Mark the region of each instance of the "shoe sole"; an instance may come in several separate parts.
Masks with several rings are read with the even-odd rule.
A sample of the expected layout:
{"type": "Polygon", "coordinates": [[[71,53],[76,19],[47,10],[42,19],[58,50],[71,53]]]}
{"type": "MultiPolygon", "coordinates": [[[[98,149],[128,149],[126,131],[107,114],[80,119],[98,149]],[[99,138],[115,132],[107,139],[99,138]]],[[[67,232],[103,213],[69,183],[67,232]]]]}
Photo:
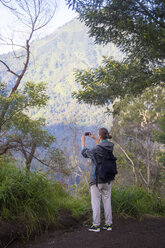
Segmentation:
{"type": "Polygon", "coordinates": [[[100,230],[94,230],[88,229],[88,231],[95,232],[100,232],[100,230]]]}
{"type": "Polygon", "coordinates": [[[111,229],[103,228],[103,230],[110,231],[112,231],[112,227],[111,229]]]}

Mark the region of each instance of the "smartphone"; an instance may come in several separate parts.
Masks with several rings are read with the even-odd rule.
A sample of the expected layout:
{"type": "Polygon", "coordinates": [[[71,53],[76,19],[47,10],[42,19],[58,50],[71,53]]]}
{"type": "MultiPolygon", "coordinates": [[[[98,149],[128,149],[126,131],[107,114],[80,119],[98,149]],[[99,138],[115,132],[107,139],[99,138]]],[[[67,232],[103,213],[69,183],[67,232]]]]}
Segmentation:
{"type": "Polygon", "coordinates": [[[85,132],[85,136],[89,136],[90,134],[90,132],[85,132]]]}

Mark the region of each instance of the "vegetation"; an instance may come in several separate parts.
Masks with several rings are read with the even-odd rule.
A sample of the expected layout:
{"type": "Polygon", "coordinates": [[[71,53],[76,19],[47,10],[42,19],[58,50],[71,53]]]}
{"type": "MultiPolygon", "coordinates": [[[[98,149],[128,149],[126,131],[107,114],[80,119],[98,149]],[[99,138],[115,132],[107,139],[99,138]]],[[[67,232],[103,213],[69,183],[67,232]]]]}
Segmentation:
{"type": "Polygon", "coordinates": [[[10,151],[20,151],[25,159],[26,169],[30,170],[31,163],[35,153],[38,147],[43,148],[50,146],[53,142],[56,139],[45,130],[43,130],[44,124],[44,120],[39,119],[37,120],[32,120],[28,112],[31,108],[39,107],[38,108],[46,105],[48,98],[45,92],[45,84],[43,83],[35,84],[31,82],[27,82],[22,85],[22,82],[30,61],[31,49],[30,51],[31,41],[35,32],[41,29],[48,24],[53,17],[55,12],[54,2],[49,1],[45,4],[40,0],[28,1],[21,0],[23,1],[1,1],[0,4],[2,4],[14,15],[19,22],[21,28],[24,28],[25,39],[22,44],[17,44],[14,39],[14,34],[12,38],[4,37],[1,32],[1,45],[5,45],[12,46],[13,50],[11,57],[18,66],[16,69],[6,61],[6,56],[2,57],[0,61],[3,70],[13,76],[11,85],[7,82],[0,82],[0,101],[1,105],[0,112],[0,156],[10,151]],[[21,56],[14,49],[18,47],[22,48],[21,56]],[[19,57],[22,57],[21,64],[16,63],[19,57]]]}
{"type": "MultiPolygon", "coordinates": [[[[1,67],[0,100],[0,221],[13,221],[26,224],[26,237],[52,225],[60,226],[63,213],[74,217],[87,216],[90,206],[90,198],[88,184],[88,170],[84,168],[84,160],[79,161],[80,151],[78,140],[81,127],[88,128],[92,126],[111,126],[112,118],[105,114],[106,106],[109,113],[113,112],[113,125],[111,130],[115,147],[115,154],[118,158],[118,169],[119,173],[112,191],[112,205],[114,214],[141,218],[146,214],[165,216],[165,201],[158,196],[164,193],[164,147],[165,143],[164,126],[165,115],[164,102],[164,74],[164,14],[159,11],[164,8],[164,1],[100,1],[72,1],[66,1],[79,12],[80,18],[88,26],[90,34],[94,37],[96,42],[105,44],[111,42],[115,43],[125,54],[125,58],[112,43],[103,49],[88,38],[87,31],[82,24],[75,20],[66,25],[54,34],[41,40],[30,43],[32,34],[37,28],[29,11],[32,28],[25,50],[26,54],[24,66],[21,71],[23,50],[16,51],[20,59],[16,64],[17,58],[12,58],[11,54],[2,56],[1,67]],[[33,157],[48,168],[33,173],[31,165],[33,157]],[[61,151],[54,143],[56,139],[47,129],[48,124],[48,129],[59,136],[63,142],[61,146],[65,151],[61,151]],[[115,55],[115,58],[104,57],[104,66],[99,66],[104,51],[108,55],[115,55]],[[77,101],[104,107],[100,108],[83,104],[78,104],[71,94],[72,90],[77,101]],[[32,52],[36,63],[29,63],[29,56],[32,52]],[[76,73],[77,86],[74,81],[73,68],[79,69],[76,73]],[[61,133],[53,127],[61,123],[61,133]],[[64,185],[56,181],[60,173],[64,185]],[[122,185],[125,175],[129,177],[130,187],[127,180],[122,185]],[[4,70],[4,66],[12,76],[10,78],[4,70]],[[65,177],[71,172],[71,177],[66,179],[65,177]],[[19,162],[20,154],[23,161],[19,162]],[[31,43],[31,53],[28,47],[31,43]],[[47,86],[42,82],[47,80],[47,86]],[[52,171],[56,174],[53,179],[52,171]],[[67,185],[67,191],[63,188],[67,185]],[[26,170],[22,169],[25,164],[26,170]],[[109,103],[113,103],[113,108],[109,103]],[[35,83],[39,81],[43,83],[35,83]]],[[[4,4],[8,1],[0,1],[4,4]]]]}
{"type": "Polygon", "coordinates": [[[147,214],[165,216],[165,201],[156,195],[152,194],[148,191],[142,187],[113,187],[112,192],[112,206],[114,214],[127,216],[131,216],[137,218],[143,218],[145,214],[147,214]]]}
{"type": "MultiPolygon", "coordinates": [[[[51,223],[59,227],[63,224],[62,223],[60,216],[67,213],[71,216],[78,218],[88,213],[90,208],[90,197],[88,189],[84,184],[84,186],[80,185],[78,188],[78,194],[76,198],[68,194],[64,189],[63,185],[48,179],[43,173],[26,173],[23,169],[19,169],[15,166],[15,162],[1,157],[0,170],[0,221],[15,221],[18,223],[24,223],[27,232],[26,237],[30,237],[33,233],[42,232],[43,228],[48,228],[51,223]]],[[[128,187],[120,188],[115,185],[112,189],[112,199],[113,213],[118,216],[122,215],[142,218],[144,214],[148,214],[165,216],[165,202],[155,195],[142,188],[134,187],[128,187]]]]}
{"type": "Polygon", "coordinates": [[[165,17],[164,13],[165,7],[164,1],[159,1],[155,0],[151,1],[123,1],[119,0],[115,1],[111,0],[106,1],[102,0],[96,1],[78,1],[65,0],[79,13],[80,20],[85,22],[85,24],[89,29],[90,36],[94,38],[96,43],[106,44],[112,42],[125,53],[125,57],[123,61],[119,62],[113,59],[104,59],[104,66],[98,68],[94,70],[80,71],[76,74],[78,83],[82,86],[82,90],[75,95],[79,100],[82,100],[87,103],[99,104],[101,105],[108,101],[113,102],[116,97],[122,98],[129,95],[138,95],[146,88],[150,86],[162,85],[165,81],[164,64],[165,45],[164,41],[165,33],[165,17]],[[91,100],[89,97],[91,94],[91,100]]]}
{"type": "MultiPolygon", "coordinates": [[[[72,91],[79,88],[75,81],[73,73],[74,69],[82,68],[95,67],[101,63],[102,56],[106,54],[110,56],[114,56],[116,59],[120,59],[122,55],[120,51],[113,45],[109,45],[104,47],[99,45],[95,45],[93,40],[89,38],[87,33],[88,31],[86,27],[76,19],[66,24],[54,33],[46,37],[31,43],[31,62],[23,79],[23,83],[28,81],[36,83],[41,82],[46,82],[46,95],[50,96],[45,108],[39,108],[31,110],[30,112],[33,116],[33,118],[46,117],[47,128],[55,135],[57,139],[60,139],[59,132],[52,132],[56,129],[60,129],[60,124],[67,125],[73,121],[82,126],[92,126],[106,118],[107,124],[110,119],[104,113],[105,108],[98,108],[94,106],[89,107],[87,104],[79,104],[76,100],[72,98],[72,91]]],[[[16,71],[21,67],[22,59],[16,62],[10,54],[2,56],[12,69],[16,71]]],[[[5,72],[3,67],[0,65],[0,76],[3,80],[3,82],[7,82],[10,89],[13,77],[5,72]]],[[[22,52],[20,49],[17,56],[21,56],[22,52]]]]}
{"type": "MultiPolygon", "coordinates": [[[[46,105],[48,98],[47,94],[45,93],[46,89],[46,85],[42,83],[35,84],[31,82],[27,82],[21,90],[17,90],[12,96],[8,98],[8,94],[7,85],[1,83],[0,95],[1,111],[6,108],[6,105],[11,106],[6,109],[6,114],[1,120],[1,133],[0,135],[2,139],[0,141],[0,156],[10,151],[11,153],[15,152],[17,155],[17,157],[21,155],[24,158],[26,169],[29,170],[31,169],[31,165],[33,158],[37,159],[38,161],[46,166],[59,172],[60,171],[56,169],[59,162],[63,168],[65,164],[65,161],[62,154],[63,153],[59,148],[58,153],[58,159],[54,157],[57,153],[57,148],[54,143],[56,138],[46,130],[46,125],[45,120],[40,118],[36,119],[31,118],[28,113],[30,109],[35,108],[40,108],[46,105]],[[46,154],[47,152],[47,157],[36,155],[42,148],[46,154]]],[[[69,172],[67,170],[66,174],[69,172]]]]}
{"type": "MultiPolygon", "coordinates": [[[[149,87],[151,88],[146,89],[142,95],[135,98],[126,98],[122,101],[120,101],[116,104],[114,109],[115,113],[115,117],[112,129],[113,138],[117,143],[116,151],[119,158],[123,152],[121,148],[122,147],[127,155],[125,158],[128,162],[127,168],[129,166],[132,170],[132,174],[134,178],[134,183],[137,185],[142,185],[154,192],[161,192],[164,186],[164,168],[163,164],[159,161],[160,151],[163,150],[163,144],[160,138],[158,143],[154,139],[154,133],[156,129],[159,129],[159,120],[164,114],[164,88],[158,87],[153,88],[149,87]],[[130,161],[128,161],[128,153],[129,155],[130,161]]],[[[159,136],[157,134],[157,139],[159,136]]],[[[160,136],[162,135],[160,132],[160,136]]]]}
{"type": "Polygon", "coordinates": [[[132,61],[129,63],[127,59],[126,59],[121,62],[115,60],[111,58],[104,57],[103,65],[96,68],[89,69],[85,70],[77,70],[75,73],[76,80],[79,86],[81,84],[81,90],[73,92],[73,95],[80,103],[84,102],[90,104],[98,105],[102,106],[111,103],[115,104],[115,99],[123,99],[129,96],[133,96],[135,97],[143,92],[146,88],[151,86],[154,87],[158,85],[163,85],[164,79],[164,67],[159,68],[153,64],[149,66],[149,65],[143,62],[137,58],[137,61],[132,61]]]}
{"type": "Polygon", "coordinates": [[[25,224],[27,232],[26,235],[30,236],[30,235],[39,231],[41,232],[44,227],[46,228],[52,224],[59,226],[61,225],[60,212],[64,211],[71,214],[71,216],[78,217],[85,214],[85,210],[84,203],[77,200],[72,196],[68,195],[61,184],[50,180],[42,173],[28,173],[23,170],[16,167],[14,162],[1,158],[0,162],[0,220],[21,222],[25,224]]]}
{"type": "Polygon", "coordinates": [[[112,58],[104,57],[103,65],[96,68],[92,68],[85,70],[77,70],[75,74],[77,83],[82,87],[72,94],[80,103],[86,103],[95,105],[106,106],[109,112],[113,113],[114,118],[112,128],[113,138],[117,145],[116,151],[121,165],[126,164],[132,169],[133,183],[137,185],[142,185],[154,192],[161,192],[164,185],[163,183],[165,174],[164,167],[164,128],[162,128],[162,122],[164,119],[164,100],[165,66],[164,61],[165,16],[163,11],[165,8],[164,1],[121,1],[105,0],[93,1],[65,0],[71,6],[79,13],[79,17],[89,29],[90,36],[94,38],[96,43],[107,44],[111,42],[124,52],[125,56],[122,61],[118,61],[112,58]],[[109,109],[109,103],[113,104],[113,109],[109,109]]]}
{"type": "Polygon", "coordinates": [[[67,3],[73,6],[73,7],[79,14],[80,18],[89,28],[90,35],[95,38],[96,42],[106,43],[113,42],[125,52],[130,55],[136,55],[148,59],[153,59],[153,61],[164,60],[164,31],[165,27],[164,23],[165,17],[164,13],[165,7],[163,0],[157,1],[158,0],[145,1],[125,0],[127,1],[115,0],[98,0],[94,1],[84,0],[66,0],[67,3]],[[140,55],[140,50],[142,52],[140,55]]]}
{"type": "MultiPolygon", "coordinates": [[[[79,136],[87,126],[91,129],[99,123],[103,123],[108,125],[112,118],[104,114],[105,107],[101,109],[94,106],[89,107],[87,104],[78,104],[76,100],[72,98],[72,91],[78,88],[75,82],[73,74],[74,68],[86,68],[89,66],[95,66],[99,64],[104,54],[114,55],[116,58],[120,58],[121,54],[113,44],[106,47],[102,47],[94,44],[93,40],[88,37],[86,28],[76,19],[75,19],[58,30],[53,34],[31,43],[31,59],[26,72],[22,81],[22,85],[16,94],[24,94],[29,101],[32,101],[32,95],[36,103],[40,100],[40,105],[34,105],[23,106],[24,110],[24,114],[17,118],[17,125],[14,129],[10,129],[10,142],[12,137],[18,141],[21,136],[27,156],[20,145],[20,141],[16,143],[12,142],[11,146],[15,144],[19,149],[19,156],[23,156],[24,159],[30,161],[31,159],[29,152],[31,153],[35,130],[38,130],[37,133],[42,133],[42,137],[47,138],[54,135],[56,138],[56,144],[52,143],[51,147],[59,148],[59,144],[63,143],[61,149],[67,151],[67,156],[72,153],[69,149],[72,138],[75,135],[70,127],[74,122],[78,127],[77,143],[79,136]],[[26,121],[28,129],[18,134],[18,127],[22,129],[26,121]],[[28,82],[31,92],[23,90],[28,87],[26,82],[28,82]],[[28,120],[25,115],[32,116],[32,120],[28,120]],[[36,128],[31,128],[33,124],[36,128]],[[28,149],[27,144],[31,144],[28,149]],[[20,122],[21,117],[24,121],[20,122]],[[45,83],[39,83],[37,82],[47,82],[45,83]]],[[[22,55],[22,50],[17,50],[17,54],[20,59],[18,60],[13,58],[11,52],[7,55],[2,55],[3,60],[11,67],[13,71],[18,71],[21,67],[23,62],[22,55]]],[[[33,155],[46,164],[45,166],[50,164],[50,158],[44,155],[48,153],[49,148],[39,145],[45,143],[38,137],[37,147],[33,155]]],[[[13,75],[5,72],[4,67],[0,64],[0,76],[7,85],[8,89],[8,95],[13,85],[13,75]]],[[[53,164],[57,164],[55,171],[61,168],[57,163],[52,160],[48,170],[52,171],[53,164]]],[[[10,113],[14,110],[13,114],[16,113],[17,108],[15,100],[10,113]]],[[[34,156],[31,162],[31,167],[37,167],[34,156]]],[[[63,173],[67,167],[63,166],[63,173]]],[[[41,167],[39,160],[37,166],[41,167]]],[[[5,123],[9,125],[9,120],[5,123]]],[[[6,127],[3,127],[4,132],[6,127]]],[[[12,151],[9,148],[8,152],[12,151]]],[[[51,143],[47,142],[47,145],[51,143]]],[[[52,158],[54,156],[48,156],[52,158]]]]}
{"type": "MultiPolygon", "coordinates": [[[[115,183],[112,188],[111,198],[112,200],[112,206],[113,216],[117,217],[122,216],[128,217],[129,216],[136,218],[141,219],[143,218],[145,214],[149,214],[157,216],[165,216],[165,200],[160,198],[158,195],[153,194],[144,188],[143,187],[131,186],[123,186],[125,187],[120,186],[120,187],[115,183]]],[[[81,201],[85,203],[87,207],[86,208],[86,209],[90,209],[90,196],[89,191],[87,186],[83,185],[82,187],[81,183],[78,189],[78,196],[80,197],[81,201]]]]}
{"type": "Polygon", "coordinates": [[[154,137],[156,141],[162,144],[162,148],[160,151],[159,155],[159,159],[163,166],[165,166],[165,152],[163,148],[164,147],[163,145],[165,145],[165,124],[164,126],[165,120],[165,114],[163,115],[158,119],[158,123],[159,125],[157,129],[157,130],[154,131],[154,137]]]}

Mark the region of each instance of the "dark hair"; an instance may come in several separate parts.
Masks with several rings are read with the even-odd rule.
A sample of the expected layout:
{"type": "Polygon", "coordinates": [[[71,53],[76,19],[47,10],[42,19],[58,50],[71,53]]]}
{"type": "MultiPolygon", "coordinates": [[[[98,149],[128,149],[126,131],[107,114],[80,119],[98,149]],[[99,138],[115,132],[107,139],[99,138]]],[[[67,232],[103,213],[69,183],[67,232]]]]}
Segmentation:
{"type": "Polygon", "coordinates": [[[100,128],[99,130],[99,134],[103,140],[107,139],[111,139],[112,137],[109,133],[107,129],[105,128],[100,128]]]}

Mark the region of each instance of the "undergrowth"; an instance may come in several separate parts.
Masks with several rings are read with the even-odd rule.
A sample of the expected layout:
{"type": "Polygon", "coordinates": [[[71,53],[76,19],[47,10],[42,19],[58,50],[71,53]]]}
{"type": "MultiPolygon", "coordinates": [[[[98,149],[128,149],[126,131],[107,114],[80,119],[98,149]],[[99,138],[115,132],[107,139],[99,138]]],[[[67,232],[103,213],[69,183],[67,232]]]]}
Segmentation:
{"type": "MultiPolygon", "coordinates": [[[[113,216],[129,216],[141,219],[146,215],[161,216],[165,216],[165,199],[160,198],[158,195],[155,195],[150,192],[146,189],[142,187],[132,186],[123,187],[113,186],[112,184],[112,189],[111,196],[112,206],[113,216]]],[[[80,185],[79,188],[79,196],[81,200],[81,201],[85,202],[87,208],[89,209],[91,205],[90,200],[90,195],[87,186],[84,186],[80,185]]]]}
{"type": "Polygon", "coordinates": [[[119,216],[120,215],[126,215],[131,216],[137,218],[143,218],[143,216],[147,214],[157,216],[165,216],[165,200],[160,198],[158,195],[155,195],[148,191],[148,190],[141,187],[131,186],[127,187],[122,187],[124,188],[118,187],[112,187],[112,203],[113,213],[119,216]]]}
{"type": "Polygon", "coordinates": [[[85,214],[85,208],[83,203],[71,196],[66,192],[61,184],[49,180],[45,175],[37,173],[29,173],[21,169],[19,169],[11,162],[2,162],[1,160],[0,167],[0,221],[14,221],[26,224],[27,235],[29,236],[34,233],[41,232],[43,226],[47,228],[50,224],[54,224],[58,225],[59,219],[59,215],[60,211],[65,211],[74,217],[78,217],[85,214]]]}
{"type": "MultiPolygon", "coordinates": [[[[28,239],[31,234],[42,233],[43,227],[47,228],[52,224],[58,225],[60,222],[60,213],[68,213],[74,217],[78,217],[86,215],[91,211],[90,194],[87,185],[80,184],[77,190],[76,197],[69,195],[61,184],[50,180],[43,174],[26,172],[25,170],[17,168],[14,162],[1,160],[0,161],[0,221],[6,221],[8,222],[13,221],[23,223],[26,227],[26,233],[25,235],[28,239]]],[[[122,187],[112,186],[112,203],[113,215],[122,216],[120,215],[142,218],[145,214],[165,216],[165,200],[160,198],[156,195],[151,194],[150,192],[143,188],[133,187],[122,187]]]]}

